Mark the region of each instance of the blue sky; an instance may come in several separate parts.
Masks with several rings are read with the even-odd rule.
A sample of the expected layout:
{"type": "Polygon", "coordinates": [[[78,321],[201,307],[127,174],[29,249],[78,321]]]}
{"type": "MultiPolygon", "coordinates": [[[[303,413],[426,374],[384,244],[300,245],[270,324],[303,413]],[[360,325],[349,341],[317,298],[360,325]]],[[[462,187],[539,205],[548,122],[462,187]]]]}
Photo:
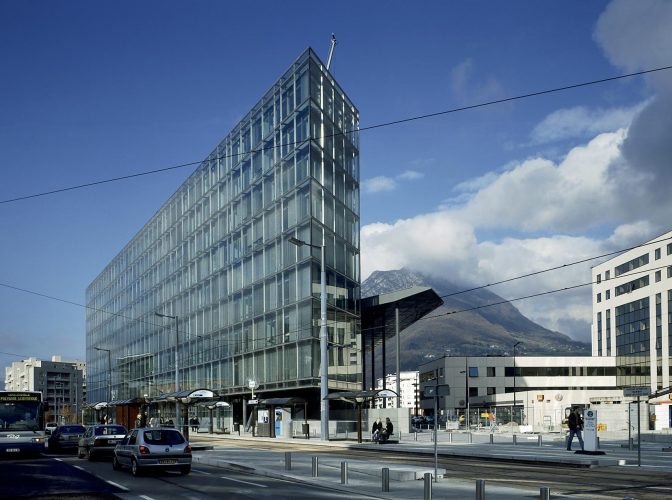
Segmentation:
{"type": "MultiPolygon", "coordinates": [[[[546,89],[672,64],[672,9],[667,1],[471,2],[304,2],[128,1],[106,2],[5,0],[0,7],[0,201],[69,186],[203,159],[305,48],[310,45],[326,60],[332,31],[339,40],[331,70],[360,111],[362,127],[546,89]]],[[[664,191],[670,136],[671,71],[361,132],[362,228],[362,265],[365,278],[372,270],[405,267],[438,273],[461,284],[482,284],[636,244],[670,229],[671,206],[664,191]]],[[[85,288],[191,172],[185,169],[17,202],[0,204],[0,283],[83,304],[85,288]]],[[[84,358],[85,309],[0,286],[0,366],[25,356],[84,358]]],[[[515,304],[532,319],[586,341],[589,335],[590,291],[584,290],[515,304]]],[[[591,280],[587,266],[493,289],[506,299],[591,280]]]]}

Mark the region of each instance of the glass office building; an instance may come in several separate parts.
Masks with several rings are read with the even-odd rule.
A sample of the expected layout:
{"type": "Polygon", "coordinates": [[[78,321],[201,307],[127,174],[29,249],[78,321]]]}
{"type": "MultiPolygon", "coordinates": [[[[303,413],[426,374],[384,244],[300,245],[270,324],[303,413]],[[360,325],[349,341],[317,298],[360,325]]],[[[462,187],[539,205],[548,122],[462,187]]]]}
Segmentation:
{"type": "Polygon", "coordinates": [[[206,388],[233,399],[250,393],[249,380],[254,380],[263,397],[303,397],[309,401],[309,414],[319,413],[320,363],[320,246],[326,246],[330,389],[356,390],[361,388],[359,221],[359,112],[312,50],[308,48],[87,288],[86,334],[89,402],[106,401],[109,381],[112,400],[161,395],[175,390],[175,346],[177,342],[180,389],[206,388]],[[293,237],[318,247],[296,246],[287,241],[293,237]],[[157,317],[156,313],[177,317],[177,333],[174,319],[157,317]]]}

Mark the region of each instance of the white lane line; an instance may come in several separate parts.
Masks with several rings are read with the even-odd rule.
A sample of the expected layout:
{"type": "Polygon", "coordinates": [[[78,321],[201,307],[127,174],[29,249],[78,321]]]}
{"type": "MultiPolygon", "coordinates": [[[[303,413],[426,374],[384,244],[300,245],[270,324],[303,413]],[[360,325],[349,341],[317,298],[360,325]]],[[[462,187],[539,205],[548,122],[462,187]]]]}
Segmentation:
{"type": "Polygon", "coordinates": [[[154,500],[153,497],[152,497],[145,495],[140,495],[139,497],[144,499],[147,500],[154,500]]]}
{"type": "Polygon", "coordinates": [[[192,469],[192,473],[193,472],[200,474],[208,475],[212,475],[213,474],[208,472],[192,469]]]}
{"type": "Polygon", "coordinates": [[[106,480],[107,483],[111,485],[121,489],[125,491],[129,491],[129,488],[127,488],[115,482],[108,480],[106,480]]]}
{"type": "Polygon", "coordinates": [[[230,477],[223,476],[220,478],[227,480],[241,483],[250,485],[265,488],[269,486],[261,484],[260,484],[237,479],[230,478],[230,477]]]}
{"type": "Polygon", "coordinates": [[[73,465],[73,467],[78,469],[82,471],[86,471],[85,470],[83,467],[75,465],[73,465]]]}

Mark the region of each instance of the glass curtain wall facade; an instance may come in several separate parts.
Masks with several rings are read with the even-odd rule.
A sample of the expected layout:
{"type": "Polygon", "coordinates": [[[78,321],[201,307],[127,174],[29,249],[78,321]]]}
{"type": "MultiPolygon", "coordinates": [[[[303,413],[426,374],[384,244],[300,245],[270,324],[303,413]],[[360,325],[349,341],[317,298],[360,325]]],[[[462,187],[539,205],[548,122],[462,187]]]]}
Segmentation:
{"type": "Polygon", "coordinates": [[[311,49],[306,50],[290,68],[88,287],[86,329],[89,402],[106,401],[108,374],[111,369],[112,400],[158,395],[175,390],[175,320],[155,316],[155,312],[178,317],[180,389],[209,388],[223,395],[249,394],[248,381],[254,379],[260,392],[273,397],[298,394],[319,399],[320,369],[320,246],[326,245],[330,389],[355,390],[361,388],[359,218],[359,113],[311,49]],[[292,236],[319,248],[289,244],[292,236]],[[94,348],[111,349],[111,367],[105,352],[94,348]]]}

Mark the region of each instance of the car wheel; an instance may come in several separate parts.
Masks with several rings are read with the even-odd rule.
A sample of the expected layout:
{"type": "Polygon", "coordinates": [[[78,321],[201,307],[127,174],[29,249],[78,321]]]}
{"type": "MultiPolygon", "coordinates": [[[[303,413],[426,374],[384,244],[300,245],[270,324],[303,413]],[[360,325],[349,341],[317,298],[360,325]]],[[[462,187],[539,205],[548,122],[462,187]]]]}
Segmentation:
{"type": "Polygon", "coordinates": [[[186,475],[190,473],[191,469],[191,465],[180,466],[180,472],[182,475],[186,475]]]}
{"type": "Polygon", "coordinates": [[[112,462],[112,466],[113,470],[118,471],[122,469],[122,467],[117,458],[116,455],[113,458],[112,462]]]}
{"type": "Polygon", "coordinates": [[[84,448],[78,448],[77,458],[81,459],[85,457],[85,453],[84,448]]]}
{"type": "Polygon", "coordinates": [[[137,477],[138,476],[140,475],[141,471],[136,459],[134,458],[133,457],[131,464],[131,469],[132,475],[137,477]]]}

